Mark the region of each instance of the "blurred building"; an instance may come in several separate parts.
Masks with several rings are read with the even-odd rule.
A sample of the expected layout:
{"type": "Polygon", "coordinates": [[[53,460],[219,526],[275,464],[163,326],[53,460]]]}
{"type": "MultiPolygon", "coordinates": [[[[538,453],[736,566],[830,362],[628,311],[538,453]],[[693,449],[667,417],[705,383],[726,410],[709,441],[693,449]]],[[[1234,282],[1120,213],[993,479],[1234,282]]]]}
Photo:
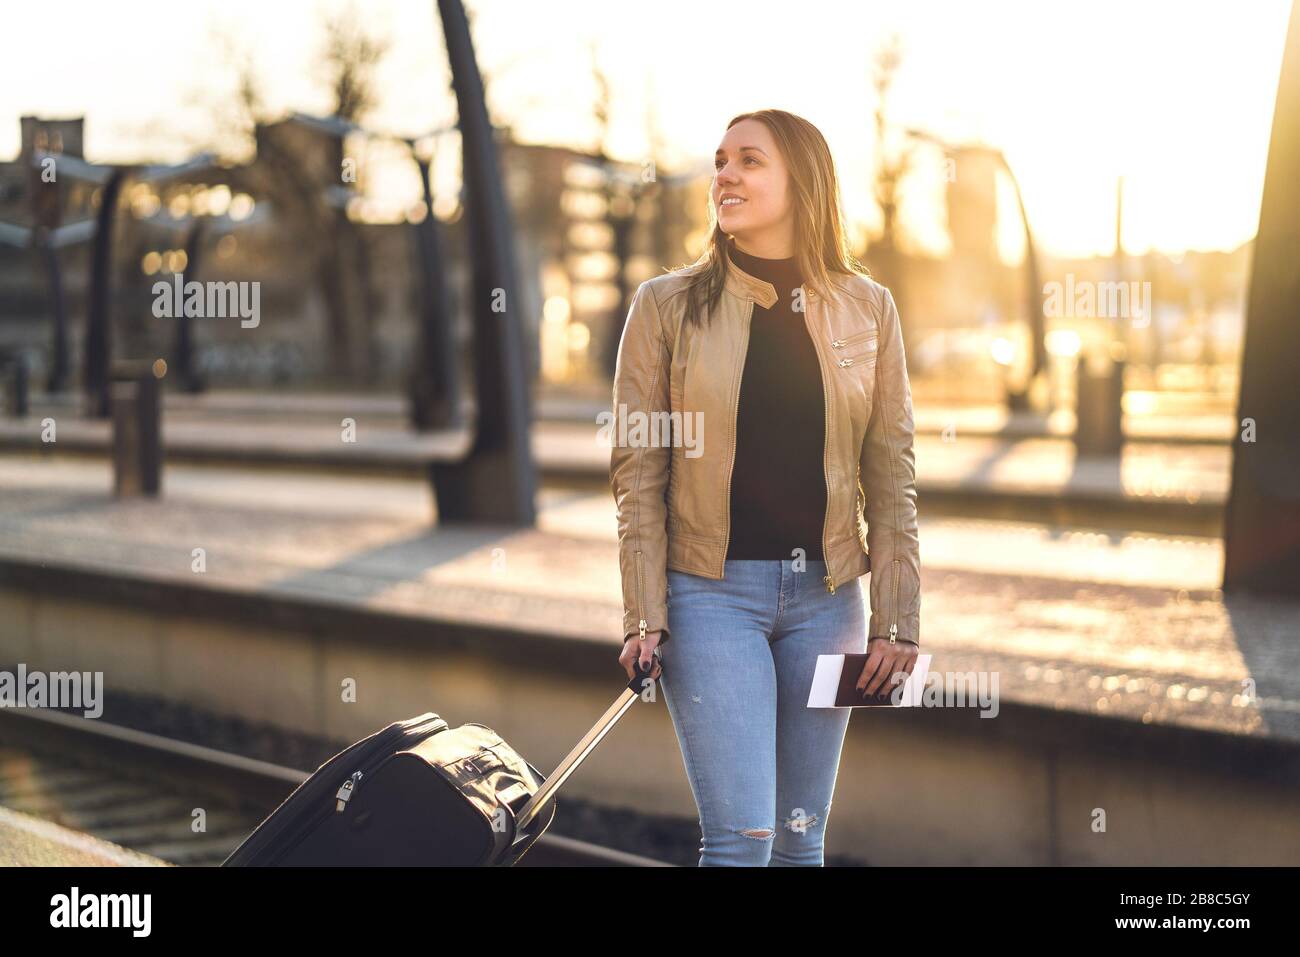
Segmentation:
{"type": "MultiPolygon", "coordinates": [[[[71,223],[87,215],[94,190],[90,185],[66,178],[53,189],[37,189],[44,171],[33,163],[37,153],[55,153],[77,158],[83,158],[84,119],[49,119],[27,116],[20,118],[21,142],[19,155],[12,161],[0,162],[0,320],[0,348],[32,346],[35,341],[33,327],[48,317],[49,293],[47,267],[31,244],[31,230],[39,224],[51,228],[71,223]]],[[[83,247],[73,246],[60,254],[66,299],[65,308],[73,315],[84,315],[85,260],[83,247]]]]}
{"type": "MultiPolygon", "coordinates": [[[[256,153],[245,165],[208,166],[160,181],[127,181],[114,239],[113,321],[117,356],[168,355],[176,326],[152,315],[153,284],[180,272],[186,280],[258,281],[262,321],[255,330],[208,318],[195,323],[196,364],[212,386],[403,389],[416,343],[419,300],[415,227],[426,214],[411,144],[366,133],[336,119],[294,115],[255,130],[256,153]],[[397,180],[409,185],[397,205],[380,195],[397,180]]],[[[498,130],[501,161],[514,218],[523,322],[532,366],[543,384],[604,396],[629,297],[641,280],[695,259],[706,237],[709,178],[614,162],[569,148],[521,143],[498,130]]],[[[970,151],[945,189],[950,251],[939,257],[901,248],[891,258],[885,276],[867,248],[863,259],[894,292],[907,329],[912,375],[956,382],[997,381],[990,345],[1023,329],[1031,303],[1023,264],[1004,262],[998,251],[997,167],[991,156],[970,151]]],[[[52,352],[50,264],[23,240],[36,224],[91,224],[100,187],[66,176],[53,191],[40,186],[32,159],[40,152],[83,158],[83,120],[23,117],[21,155],[0,165],[0,346],[22,349],[39,384],[52,352]]],[[[1127,263],[1131,278],[1152,280],[1156,306],[1152,332],[1129,342],[1134,360],[1176,364],[1223,365],[1237,358],[1251,243],[1231,252],[1149,256],[1127,263]]],[[[459,344],[465,349],[470,335],[464,299],[470,286],[461,198],[454,188],[435,195],[459,344]]],[[[79,369],[90,233],[57,249],[74,370],[79,369]]],[[[1107,256],[1075,261],[1040,261],[1041,279],[1111,280],[1115,263],[1107,256]]],[[[454,133],[436,146],[457,150],[454,133]]]]}
{"type": "MultiPolygon", "coordinates": [[[[256,156],[245,165],[207,168],[154,185],[127,181],[114,242],[113,321],[118,355],[166,355],[175,327],[152,316],[153,284],[180,272],[186,281],[258,281],[263,319],[255,331],[221,320],[198,320],[195,331],[198,366],[218,386],[350,384],[392,391],[402,387],[416,339],[418,300],[414,226],[425,214],[417,189],[403,210],[377,210],[366,187],[391,172],[419,177],[406,146],[379,142],[336,119],[297,115],[256,128],[256,156]]],[[[687,237],[703,220],[706,185],[664,181],[631,164],[603,164],[591,155],[564,148],[517,143],[500,131],[501,159],[516,230],[522,316],[544,382],[604,387],[601,354],[620,332],[627,299],[640,281],[687,258],[687,237]],[[691,207],[700,210],[695,220],[682,214],[691,207]]],[[[49,292],[30,249],[0,246],[0,342],[26,350],[38,381],[50,358],[49,292]]],[[[82,120],[23,119],[23,153],[0,166],[0,222],[27,229],[34,221],[31,156],[37,150],[82,157],[82,120]]],[[[84,318],[88,241],[60,251],[75,369],[84,318]]],[[[469,282],[459,196],[437,204],[451,287],[462,303],[469,282]]],[[[99,188],[72,181],[61,192],[60,220],[93,219],[99,188]]],[[[462,309],[456,333],[463,345],[470,332],[462,309]]]]}

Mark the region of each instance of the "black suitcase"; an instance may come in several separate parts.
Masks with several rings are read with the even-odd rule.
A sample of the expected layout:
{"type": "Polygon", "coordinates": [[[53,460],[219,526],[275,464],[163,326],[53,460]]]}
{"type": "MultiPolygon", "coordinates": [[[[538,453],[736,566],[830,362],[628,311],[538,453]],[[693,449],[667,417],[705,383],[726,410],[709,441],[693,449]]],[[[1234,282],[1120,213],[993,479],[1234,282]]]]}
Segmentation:
{"type": "Polygon", "coordinates": [[[395,723],[355,743],[326,762],[286,798],[224,862],[222,866],[513,866],[546,830],[555,816],[555,793],[638,697],[650,673],[635,663],[636,674],[622,694],[547,779],[486,725],[470,722],[453,729],[433,711],[395,723]]]}

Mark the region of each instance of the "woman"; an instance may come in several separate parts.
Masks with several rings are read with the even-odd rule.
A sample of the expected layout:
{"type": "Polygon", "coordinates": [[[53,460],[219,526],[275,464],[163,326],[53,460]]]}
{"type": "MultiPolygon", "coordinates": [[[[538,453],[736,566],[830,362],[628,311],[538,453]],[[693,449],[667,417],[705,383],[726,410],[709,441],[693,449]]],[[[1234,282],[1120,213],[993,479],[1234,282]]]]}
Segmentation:
{"type": "Polygon", "coordinates": [[[805,707],[818,654],[870,653],[856,686],[866,693],[889,692],[915,664],[919,638],[919,571],[911,398],[897,310],[889,290],[870,279],[848,251],[835,169],[824,137],[808,121],[784,111],[765,110],[733,118],[716,152],[710,205],[715,227],[698,262],[642,283],[634,296],[619,347],[613,393],[616,432],[609,474],[618,512],[625,637],[620,661],[631,679],[637,659],[662,686],[701,818],[701,865],[822,865],[825,830],[850,710],[805,707]],[[870,570],[871,619],[866,626],[861,576],[870,570]]]}

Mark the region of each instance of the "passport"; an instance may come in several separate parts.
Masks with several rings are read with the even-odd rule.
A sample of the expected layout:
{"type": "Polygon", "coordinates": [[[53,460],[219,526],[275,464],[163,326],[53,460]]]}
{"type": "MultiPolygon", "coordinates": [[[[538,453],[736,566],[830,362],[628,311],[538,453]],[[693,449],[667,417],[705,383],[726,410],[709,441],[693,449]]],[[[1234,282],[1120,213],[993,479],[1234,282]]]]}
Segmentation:
{"type": "Polygon", "coordinates": [[[869,657],[867,653],[854,654],[819,655],[807,706],[811,708],[848,707],[914,707],[920,705],[932,655],[919,654],[912,672],[902,683],[902,691],[896,705],[893,696],[897,686],[887,680],[875,695],[865,696],[855,687],[869,657]]]}

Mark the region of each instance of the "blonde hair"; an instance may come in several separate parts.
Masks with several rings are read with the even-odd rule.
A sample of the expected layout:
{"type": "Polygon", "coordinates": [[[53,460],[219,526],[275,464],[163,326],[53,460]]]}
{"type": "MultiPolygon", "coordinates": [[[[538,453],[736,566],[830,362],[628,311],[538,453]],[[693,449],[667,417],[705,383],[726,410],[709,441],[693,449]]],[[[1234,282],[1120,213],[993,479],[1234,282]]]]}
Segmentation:
{"type": "MultiPolygon", "coordinates": [[[[838,181],[829,147],[820,131],[806,119],[782,110],[768,109],[739,114],[727,124],[727,129],[749,118],[763,123],[771,132],[786,163],[793,193],[796,261],[809,286],[824,298],[830,297],[831,273],[869,275],[868,271],[856,258],[850,248],[838,181]]],[[[695,271],[688,282],[685,321],[699,325],[705,322],[704,313],[711,313],[722,293],[730,261],[727,251],[727,235],[718,224],[717,211],[710,198],[711,233],[704,252],[689,268],[695,271]]]]}

